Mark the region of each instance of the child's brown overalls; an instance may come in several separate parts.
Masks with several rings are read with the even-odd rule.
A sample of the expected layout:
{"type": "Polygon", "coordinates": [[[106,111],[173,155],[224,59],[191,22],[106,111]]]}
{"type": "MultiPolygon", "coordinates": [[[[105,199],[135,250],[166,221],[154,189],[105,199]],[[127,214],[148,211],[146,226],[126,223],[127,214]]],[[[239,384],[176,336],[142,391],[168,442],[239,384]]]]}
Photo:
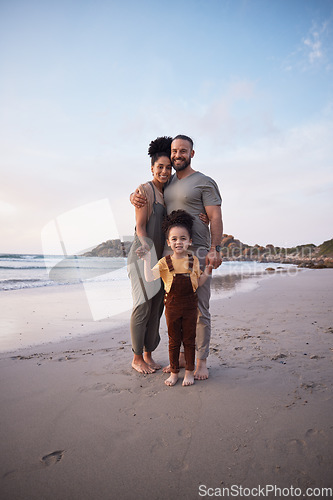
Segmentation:
{"type": "MultiPolygon", "coordinates": [[[[198,301],[197,294],[193,290],[190,274],[193,268],[193,256],[189,253],[189,273],[173,275],[173,281],[169,293],[165,294],[165,314],[168,328],[169,344],[169,356],[171,373],[179,373],[179,356],[181,343],[183,341],[186,367],[185,365],[185,370],[194,371],[196,327],[198,310],[198,301]]],[[[166,260],[170,273],[174,273],[174,269],[170,255],[167,255],[166,260]]]]}

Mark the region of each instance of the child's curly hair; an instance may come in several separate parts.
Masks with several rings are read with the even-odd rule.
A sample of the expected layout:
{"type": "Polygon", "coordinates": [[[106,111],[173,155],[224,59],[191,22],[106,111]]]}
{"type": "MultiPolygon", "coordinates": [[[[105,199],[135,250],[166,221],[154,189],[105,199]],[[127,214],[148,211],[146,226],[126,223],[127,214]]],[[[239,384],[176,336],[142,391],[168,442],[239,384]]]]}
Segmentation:
{"type": "Polygon", "coordinates": [[[151,165],[155,165],[154,164],[158,159],[159,158],[163,156],[167,156],[169,159],[171,155],[171,147],[172,137],[164,136],[163,137],[159,137],[149,143],[148,154],[151,158],[151,165]]]}
{"type": "Polygon", "coordinates": [[[187,212],[183,210],[177,210],[172,212],[164,218],[162,225],[162,229],[165,233],[167,239],[168,238],[169,232],[172,227],[178,227],[176,226],[184,227],[188,232],[191,240],[192,238],[192,229],[193,225],[194,217],[187,212]]]}

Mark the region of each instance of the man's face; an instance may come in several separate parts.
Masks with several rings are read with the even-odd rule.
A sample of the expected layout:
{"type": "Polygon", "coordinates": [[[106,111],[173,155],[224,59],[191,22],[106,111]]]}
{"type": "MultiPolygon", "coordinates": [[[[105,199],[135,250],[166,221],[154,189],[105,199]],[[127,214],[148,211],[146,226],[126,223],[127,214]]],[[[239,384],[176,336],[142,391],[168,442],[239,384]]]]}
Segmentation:
{"type": "Polygon", "coordinates": [[[194,154],[194,150],[192,150],[190,142],[180,139],[175,139],[171,145],[171,161],[173,166],[176,171],[181,171],[186,169],[191,163],[191,159],[194,154]]]}

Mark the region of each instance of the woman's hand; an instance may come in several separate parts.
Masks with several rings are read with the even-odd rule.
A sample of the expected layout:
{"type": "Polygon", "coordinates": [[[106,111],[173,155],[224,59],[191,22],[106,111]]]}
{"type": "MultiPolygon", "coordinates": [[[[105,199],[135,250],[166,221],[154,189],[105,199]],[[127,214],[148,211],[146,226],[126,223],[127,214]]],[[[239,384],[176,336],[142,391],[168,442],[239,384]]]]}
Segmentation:
{"type": "Polygon", "coordinates": [[[199,215],[199,219],[204,223],[207,225],[209,225],[210,221],[206,213],[200,213],[199,215]]]}

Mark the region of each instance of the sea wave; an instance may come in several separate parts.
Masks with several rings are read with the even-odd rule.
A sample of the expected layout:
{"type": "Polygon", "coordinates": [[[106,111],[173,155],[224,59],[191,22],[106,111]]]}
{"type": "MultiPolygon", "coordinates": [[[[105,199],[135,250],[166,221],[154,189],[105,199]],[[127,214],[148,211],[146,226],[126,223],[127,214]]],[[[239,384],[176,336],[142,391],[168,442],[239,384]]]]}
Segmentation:
{"type": "Polygon", "coordinates": [[[0,271],[1,269],[16,270],[27,270],[42,269],[46,269],[45,265],[41,265],[39,266],[0,266],[0,271]]]}
{"type": "MultiPolygon", "coordinates": [[[[39,287],[76,284],[84,281],[103,282],[116,282],[116,286],[122,287],[128,281],[127,264],[127,258],[90,258],[79,256],[52,256],[9,254],[0,254],[0,291],[39,287]]],[[[257,276],[265,274],[268,264],[254,262],[225,262],[220,268],[214,271],[213,281],[216,285],[222,279],[224,288],[228,288],[228,278],[236,275],[245,278],[249,276],[257,276]]],[[[286,265],[270,264],[276,271],[296,267],[286,265]]]]}
{"type": "Polygon", "coordinates": [[[56,284],[49,281],[34,279],[10,279],[6,280],[0,280],[0,290],[15,290],[28,288],[32,288],[44,286],[48,286],[54,284],[56,284]]]}
{"type": "Polygon", "coordinates": [[[43,255],[35,254],[0,254],[0,260],[18,260],[39,259],[43,259],[44,257],[43,255]]]}
{"type": "MultiPolygon", "coordinates": [[[[0,270],[4,269],[9,270],[44,270],[48,269],[46,266],[41,264],[40,266],[0,266],[0,270]]],[[[111,270],[116,269],[112,265],[105,267],[106,266],[101,266],[95,265],[97,266],[87,266],[88,269],[107,270],[111,270]]],[[[57,269],[66,269],[64,270],[73,269],[82,269],[82,266],[77,266],[73,265],[69,266],[65,266],[57,265],[57,269]]]]}
{"type": "MultiPolygon", "coordinates": [[[[60,283],[46,280],[30,279],[21,280],[17,279],[11,279],[9,280],[0,280],[0,290],[5,291],[16,290],[36,288],[54,286],[59,286],[63,285],[76,284],[75,282],[64,282],[60,283]]],[[[77,283],[81,283],[78,280],[77,283]]]]}

